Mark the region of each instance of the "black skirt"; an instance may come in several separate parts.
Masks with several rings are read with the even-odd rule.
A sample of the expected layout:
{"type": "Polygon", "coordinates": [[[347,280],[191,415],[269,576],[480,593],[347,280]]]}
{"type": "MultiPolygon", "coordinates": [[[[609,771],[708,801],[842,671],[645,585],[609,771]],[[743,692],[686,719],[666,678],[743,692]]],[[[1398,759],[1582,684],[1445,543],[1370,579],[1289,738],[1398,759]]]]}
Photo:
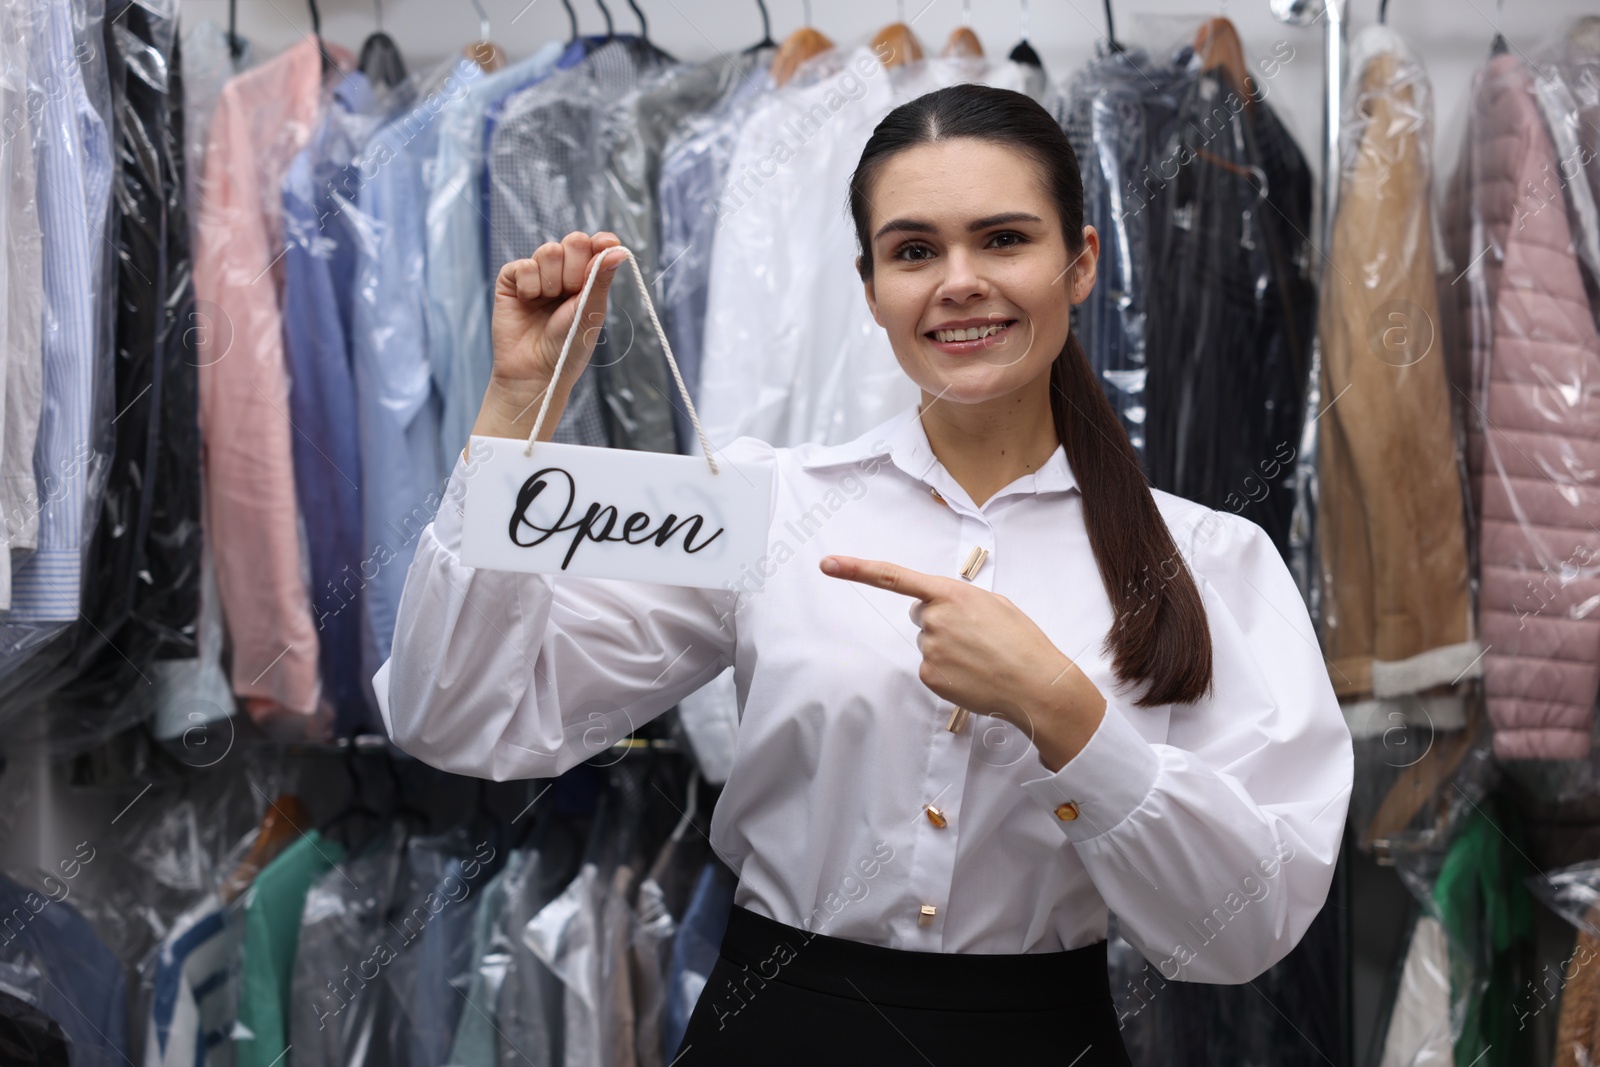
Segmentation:
{"type": "Polygon", "coordinates": [[[951,1067],[968,1064],[1051,1065],[1058,1067],[1131,1067],[1110,993],[1105,942],[1054,953],[964,954],[897,950],[807,932],[734,906],[716,962],[689,1021],[672,1067],[720,1067],[724,1065],[932,1065],[951,1067]]]}

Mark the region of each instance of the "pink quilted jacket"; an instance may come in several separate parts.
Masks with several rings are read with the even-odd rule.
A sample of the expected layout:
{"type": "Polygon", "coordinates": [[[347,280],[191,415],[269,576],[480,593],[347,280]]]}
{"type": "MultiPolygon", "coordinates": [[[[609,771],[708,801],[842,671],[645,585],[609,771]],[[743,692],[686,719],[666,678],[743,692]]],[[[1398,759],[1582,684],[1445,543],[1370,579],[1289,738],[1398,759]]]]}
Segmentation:
{"type": "Polygon", "coordinates": [[[1466,338],[1471,367],[1468,456],[1478,527],[1480,636],[1486,650],[1483,673],[1496,755],[1503,759],[1567,759],[1587,757],[1600,668],[1600,345],[1575,253],[1559,163],[1538,107],[1525,61],[1510,54],[1493,57],[1476,76],[1466,152],[1456,179],[1453,241],[1458,267],[1470,263],[1457,285],[1468,288],[1466,338]]]}

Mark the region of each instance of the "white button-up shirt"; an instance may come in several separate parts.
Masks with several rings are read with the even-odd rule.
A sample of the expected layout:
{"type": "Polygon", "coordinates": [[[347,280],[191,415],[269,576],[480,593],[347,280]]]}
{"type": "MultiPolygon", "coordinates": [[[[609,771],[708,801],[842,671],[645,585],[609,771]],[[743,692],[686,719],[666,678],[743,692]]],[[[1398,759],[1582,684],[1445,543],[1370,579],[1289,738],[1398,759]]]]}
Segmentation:
{"type": "Polygon", "coordinates": [[[1194,705],[1141,708],[1115,679],[1101,646],[1113,617],[1083,526],[1080,494],[1063,450],[977,507],[932,453],[915,404],[850,443],[779,448],[745,436],[723,450],[729,460],[767,464],[774,470],[768,554],[734,587],[717,590],[578,577],[478,571],[458,562],[467,461],[459,458],[436,521],[422,532],[404,591],[391,657],[373,679],[390,737],[408,753],[449,771],[498,779],[554,776],[593,756],[733,665],[741,710],[732,769],[710,825],[713,847],[740,876],[735,903],[794,927],[897,949],[1014,954],[1079,947],[1106,938],[1108,906],[1126,938],[1171,979],[1242,983],[1290,951],[1326,900],[1352,785],[1353,751],[1309,618],[1291,575],[1264,532],[1250,521],[1158,491],[1153,495],[1202,593],[1213,641],[1215,692],[1194,705]],[[1056,773],[1047,772],[1028,738],[1005,722],[973,714],[959,733],[946,730],[952,708],[921,683],[911,597],[823,575],[818,561],[830,553],[891,561],[932,574],[955,575],[977,545],[989,552],[973,583],[1009,597],[1102,691],[1108,708],[1086,747],[1056,773]]]}

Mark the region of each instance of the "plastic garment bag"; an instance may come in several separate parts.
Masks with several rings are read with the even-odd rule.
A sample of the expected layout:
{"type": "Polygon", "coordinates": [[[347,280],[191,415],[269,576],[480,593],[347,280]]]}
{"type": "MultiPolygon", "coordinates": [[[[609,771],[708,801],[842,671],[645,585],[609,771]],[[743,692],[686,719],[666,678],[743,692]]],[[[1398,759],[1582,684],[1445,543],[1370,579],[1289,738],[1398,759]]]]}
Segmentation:
{"type": "Polygon", "coordinates": [[[1175,167],[1175,159],[1163,169],[1160,154],[1175,122],[1181,93],[1195,76],[1181,67],[1154,63],[1141,49],[1100,55],[1072,77],[1070,106],[1064,128],[1076,153],[1084,180],[1084,223],[1095,226],[1101,241],[1096,284],[1085,301],[1074,307],[1073,326],[1092,366],[1136,450],[1142,455],[1145,447],[1146,417],[1145,401],[1150,232],[1157,219],[1148,202],[1164,173],[1175,167]]]}
{"type": "MultiPolygon", "coordinates": [[[[6,555],[37,548],[39,517],[31,460],[36,443],[42,395],[42,314],[45,304],[40,204],[37,197],[38,172],[35,160],[47,132],[43,119],[29,114],[30,53],[38,48],[48,27],[33,24],[31,4],[17,4],[3,15],[6,43],[0,50],[0,104],[5,110],[4,146],[0,148],[0,175],[6,183],[0,198],[0,231],[6,238],[0,270],[0,344],[5,360],[0,387],[0,547],[6,555]]],[[[9,567],[0,571],[0,607],[8,607],[11,600],[9,567]]]]}
{"type": "MultiPolygon", "coordinates": [[[[1431,188],[1432,90],[1419,61],[1392,30],[1380,25],[1366,29],[1352,48],[1352,84],[1341,134],[1341,185],[1320,306],[1323,412],[1318,416],[1319,510],[1323,600],[1322,636],[1334,690],[1341,698],[1383,702],[1478,676],[1480,655],[1470,603],[1462,477],[1438,300],[1431,188]]],[[[1462,721],[1461,711],[1432,707],[1428,711],[1438,725],[1462,721]]],[[[1384,708],[1363,706],[1352,713],[1383,717],[1384,708]]]]}
{"type": "Polygon", "coordinates": [[[449,1067],[469,1067],[494,1064],[496,1029],[494,1015],[499,994],[507,973],[509,957],[491,943],[496,921],[507,905],[507,886],[520,882],[531,855],[528,849],[516,849],[507,856],[504,865],[479,894],[472,915],[471,941],[468,945],[469,975],[460,1019],[452,1037],[449,1054],[442,1062],[449,1067]]]}
{"type": "MultiPolygon", "coordinates": [[[[162,739],[193,737],[208,724],[231,716],[236,708],[221,660],[224,641],[222,607],[216,581],[213,545],[202,536],[202,550],[199,612],[196,625],[196,654],[194,658],[160,660],[153,664],[152,679],[157,687],[154,733],[162,739]]],[[[199,204],[210,118],[227,79],[251,66],[254,57],[248,42],[240,40],[240,55],[235,59],[224,30],[208,20],[188,25],[182,40],[182,71],[184,91],[184,154],[191,246],[197,241],[199,204]]],[[[190,328],[201,331],[211,325],[210,318],[197,307],[190,328]]],[[[202,483],[202,511],[204,507],[204,487],[202,483]]]]}
{"type": "Polygon", "coordinates": [[[1303,155],[1256,86],[1236,86],[1224,67],[1202,71],[1182,88],[1175,122],[1162,143],[1149,198],[1150,226],[1149,301],[1164,312],[1149,319],[1146,334],[1146,468],[1154,487],[1247,517],[1265,529],[1286,559],[1293,504],[1291,460],[1300,437],[1316,304],[1307,235],[1310,231],[1312,177],[1303,155]]]}
{"type": "Polygon", "coordinates": [[[1450,975],[1448,941],[1439,920],[1427,915],[1419,915],[1413,927],[1386,1030],[1380,1067],[1451,1067],[1454,1063],[1451,1035],[1450,975]]]}
{"type": "MultiPolygon", "coordinates": [[[[657,196],[660,242],[659,262],[666,265],[660,274],[657,306],[675,358],[691,394],[698,401],[712,247],[716,226],[715,203],[724,184],[743,119],[774,86],[768,70],[772,52],[758,52],[759,63],[729,85],[724,97],[713,106],[684,118],[664,147],[657,196]]],[[[680,449],[691,453],[698,443],[686,409],[679,403],[672,406],[680,449]]],[[[711,780],[724,781],[726,770],[711,780]]]]}
{"type": "Polygon", "coordinates": [[[196,362],[190,320],[193,303],[183,168],[182,91],[174,13],[159,6],[118,2],[108,14],[104,40],[117,119],[113,228],[117,267],[113,391],[96,397],[97,417],[115,437],[100,521],[86,557],[82,611],[85,621],[67,631],[51,650],[8,678],[10,708],[51,693],[50,732],[64,744],[117,731],[150,711],[147,667],[157,658],[193,657],[200,573],[199,463],[196,362]]]}
{"type": "Polygon", "coordinates": [[[885,331],[874,320],[853,266],[858,250],[854,224],[840,205],[862,151],[878,122],[896,106],[944,86],[971,82],[1020,91],[1039,87],[1035,69],[1005,62],[934,58],[887,69],[868,48],[816,58],[809,84],[797,79],[763,98],[743,124],[723,188],[711,208],[718,216],[713,246],[698,413],[714,447],[747,434],[785,448],[807,442],[835,444],[851,440],[917,400],[917,389],[899,365],[885,331]]]}
{"type": "Polygon", "coordinates": [[[1587,185],[1564,178],[1582,168],[1559,158],[1535,73],[1518,53],[1493,55],[1474,77],[1463,152],[1451,184],[1446,226],[1458,336],[1449,333],[1453,385],[1468,435],[1469,491],[1476,551],[1479,635],[1486,649],[1481,668],[1497,758],[1578,760],[1589,755],[1595,696],[1600,683],[1600,630],[1591,616],[1600,597],[1600,394],[1589,384],[1600,378],[1600,341],[1585,281],[1579,235],[1567,195],[1587,185]]]}
{"type": "Polygon", "coordinates": [[[353,301],[359,244],[369,225],[354,205],[366,173],[353,160],[388,113],[363,74],[353,71],[334,86],[312,138],[291,163],[283,183],[284,255],[284,353],[290,379],[289,413],[298,431],[292,439],[296,495],[303,518],[310,568],[312,609],[317,619],[322,680],[336,711],[335,732],[344,737],[369,726],[370,685],[362,671],[364,584],[371,571],[363,571],[362,464],[352,357],[353,301]]]}
{"type": "Polygon", "coordinates": [[[405,946],[404,937],[388,926],[403,859],[405,825],[394,821],[359,855],[318,878],[307,893],[300,920],[299,947],[295,955],[289,1011],[289,1034],[295,1062],[307,1065],[402,1063],[403,1041],[395,1014],[399,1006],[385,995],[384,975],[405,946]]]}
{"type": "MultiPolygon", "coordinates": [[[[109,127],[111,106],[101,4],[36,3],[9,7],[6,18],[32,17],[32,45],[25,50],[27,107],[16,108],[31,128],[39,181],[35,182],[39,226],[47,235],[43,243],[44,304],[41,337],[44,381],[33,460],[34,490],[23,509],[37,516],[37,541],[33,551],[10,558],[10,610],[0,614],[0,677],[13,673],[79,615],[83,556],[96,525],[110,445],[107,421],[95,418],[96,400],[109,394],[113,258],[106,254],[113,158],[109,127]]],[[[11,137],[0,153],[9,157],[22,151],[27,137],[11,137]]],[[[28,35],[7,30],[5,48],[24,48],[28,35]]]]}
{"type": "MultiPolygon", "coordinates": [[[[599,45],[577,64],[509,97],[490,138],[487,172],[489,180],[490,267],[526,257],[545,241],[559,241],[572,230],[600,230],[598,189],[606,179],[599,141],[605,114],[623,95],[648,79],[662,65],[658,54],[636,38],[618,37],[599,45]]],[[[596,373],[584,373],[577,379],[554,435],[555,441],[594,445],[614,444],[600,391],[606,384],[599,368],[617,359],[615,345],[626,345],[628,338],[616,338],[603,332],[590,362],[596,373]]]]}
{"type": "Polygon", "coordinates": [[[1558,1000],[1560,1005],[1554,1062],[1557,1067],[1584,1067],[1600,1060],[1600,968],[1594,965],[1600,961],[1600,862],[1589,860],[1529,878],[1527,885],[1536,897],[1577,929],[1571,952],[1553,968],[1548,964],[1518,992],[1515,1008],[1518,1021],[1535,1017],[1558,1000]]]}
{"type": "MultiPolygon", "coordinates": [[[[670,65],[612,106],[602,121],[600,150],[605,161],[604,180],[594,184],[602,200],[598,213],[605,229],[616,234],[623,245],[633,251],[647,280],[657,282],[664,270],[679,266],[659,257],[657,190],[664,148],[673,133],[689,116],[703,111],[725,95],[732,84],[747,77],[757,57],[743,53],[698,64],[670,65]]],[[[683,447],[674,427],[673,409],[681,406],[661,345],[637,287],[619,286],[611,296],[607,316],[608,352],[595,363],[606,381],[601,393],[607,404],[614,445],[673,453],[683,447]]]]}
{"type": "Polygon", "coordinates": [[[1528,976],[1522,962],[1528,957],[1532,938],[1532,901],[1526,883],[1533,873],[1525,857],[1524,838],[1515,811],[1489,798],[1466,813],[1445,854],[1411,856],[1396,866],[1429,915],[1439,922],[1448,940],[1450,1033],[1457,1064],[1510,1067],[1533,1062],[1532,1031],[1518,1020],[1517,1011],[1528,976]]]}
{"type": "Polygon", "coordinates": [[[122,698],[134,675],[125,660],[193,657],[199,586],[200,493],[197,362],[191,325],[193,294],[185,184],[181,68],[174,10],[157,18],[146,5],[130,4],[125,14],[114,6],[107,42],[119,123],[119,164],[117,184],[119,276],[116,363],[115,459],[110,469],[102,520],[93,548],[88,615],[101,630],[121,629],[118,649],[91,642],[93,658],[69,691],[80,702],[97,690],[104,701],[122,698]]]}

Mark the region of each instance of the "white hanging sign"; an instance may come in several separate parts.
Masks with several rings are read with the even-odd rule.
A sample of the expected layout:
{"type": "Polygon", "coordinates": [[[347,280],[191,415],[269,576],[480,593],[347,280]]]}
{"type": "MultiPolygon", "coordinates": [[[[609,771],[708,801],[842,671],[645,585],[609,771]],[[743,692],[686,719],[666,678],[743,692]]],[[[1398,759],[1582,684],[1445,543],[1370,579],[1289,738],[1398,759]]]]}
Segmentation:
{"type": "Polygon", "coordinates": [[[737,579],[744,564],[754,565],[766,550],[771,488],[771,469],[719,460],[714,474],[702,457],[541,442],[526,457],[522,440],[472,436],[469,454],[478,459],[467,483],[461,562],[467,566],[500,570],[565,574],[715,588],[737,579]]]}
{"type": "MultiPolygon", "coordinates": [[[[468,448],[475,461],[466,485],[461,562],[475,568],[620,579],[687,586],[720,587],[737,579],[745,564],[755,565],[766,549],[771,497],[771,469],[714,459],[653,306],[636,259],[624,248],[703,449],[703,457],[537,441],[551,398],[547,393],[527,441],[473,435],[468,448]]],[[[553,376],[558,381],[581,319],[575,315],[553,376]]],[[[585,307],[603,256],[596,256],[577,303],[585,307]]]]}

